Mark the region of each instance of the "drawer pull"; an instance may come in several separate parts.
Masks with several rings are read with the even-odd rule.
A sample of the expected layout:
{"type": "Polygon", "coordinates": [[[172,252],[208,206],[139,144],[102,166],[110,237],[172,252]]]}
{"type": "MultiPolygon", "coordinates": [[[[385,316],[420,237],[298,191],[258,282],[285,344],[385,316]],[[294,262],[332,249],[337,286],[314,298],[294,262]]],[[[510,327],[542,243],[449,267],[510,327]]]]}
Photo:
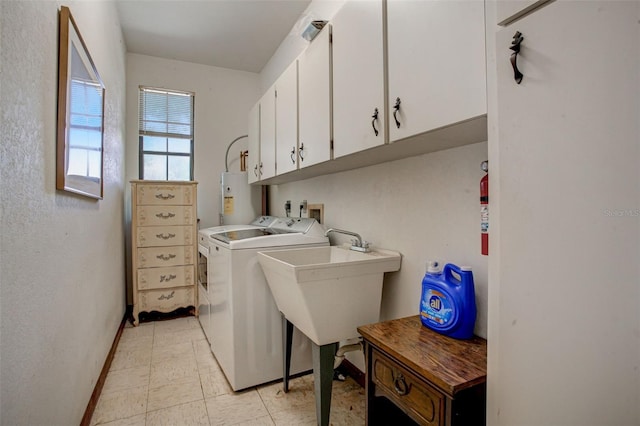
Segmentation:
{"type": "Polygon", "coordinates": [[[159,259],[165,261],[170,260],[176,257],[177,256],[173,254],[169,254],[168,256],[161,254],[157,256],[155,256],[159,259]]]}
{"type": "Polygon", "coordinates": [[[397,377],[394,380],[394,387],[397,394],[401,396],[405,395],[409,393],[411,388],[411,385],[407,385],[407,384],[404,377],[400,372],[397,377]]]}
{"type": "Polygon", "coordinates": [[[175,291],[174,289],[168,296],[165,296],[164,294],[159,297],[158,300],[168,300],[174,297],[175,291]]]}
{"type": "Polygon", "coordinates": [[[171,194],[163,195],[165,194],[159,193],[155,195],[155,198],[163,200],[169,200],[175,198],[175,195],[171,194]]]}
{"type": "Polygon", "coordinates": [[[158,234],[156,234],[156,237],[161,239],[166,240],[173,238],[177,235],[176,234],[172,234],[170,233],[166,235],[162,233],[158,234]]]}
{"type": "Polygon", "coordinates": [[[168,282],[176,278],[177,278],[177,276],[173,274],[169,274],[171,275],[161,275],[160,278],[160,282],[168,282]]]}
{"type": "Polygon", "coordinates": [[[175,217],[175,214],[171,213],[163,214],[164,213],[159,213],[155,216],[161,219],[167,219],[175,217]]]}

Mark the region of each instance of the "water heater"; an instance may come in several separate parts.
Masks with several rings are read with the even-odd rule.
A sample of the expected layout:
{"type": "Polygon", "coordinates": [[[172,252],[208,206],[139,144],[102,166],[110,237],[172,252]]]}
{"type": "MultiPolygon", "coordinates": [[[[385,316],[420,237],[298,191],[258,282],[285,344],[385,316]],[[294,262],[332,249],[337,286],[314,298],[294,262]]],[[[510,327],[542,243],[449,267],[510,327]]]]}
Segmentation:
{"type": "Polygon", "coordinates": [[[249,224],[261,213],[261,194],[259,186],[249,186],[247,172],[243,172],[221,172],[221,206],[220,225],[241,224],[249,224]]]}

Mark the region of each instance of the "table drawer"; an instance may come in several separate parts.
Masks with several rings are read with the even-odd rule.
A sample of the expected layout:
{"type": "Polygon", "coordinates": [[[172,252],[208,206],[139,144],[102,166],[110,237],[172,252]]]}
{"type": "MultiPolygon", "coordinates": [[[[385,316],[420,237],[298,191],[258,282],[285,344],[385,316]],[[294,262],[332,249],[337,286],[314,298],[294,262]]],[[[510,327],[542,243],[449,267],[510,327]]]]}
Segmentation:
{"type": "Polygon", "coordinates": [[[185,266],[137,269],[137,286],[138,290],[160,289],[174,287],[187,286],[191,286],[195,285],[195,275],[194,271],[195,267],[192,265],[185,266]]]}
{"type": "Polygon", "coordinates": [[[194,265],[194,246],[172,246],[170,247],[159,247],[137,248],[137,267],[140,268],[163,267],[171,266],[194,265]]]}
{"type": "Polygon", "coordinates": [[[193,226],[187,225],[189,226],[159,226],[137,227],[136,232],[137,247],[157,247],[164,246],[187,245],[193,245],[194,230],[193,226]]]}
{"type": "Polygon", "coordinates": [[[138,205],[189,205],[193,204],[195,187],[183,185],[159,184],[157,185],[149,184],[147,185],[138,185],[136,196],[138,205]]]}
{"type": "Polygon", "coordinates": [[[438,425],[442,422],[445,412],[444,408],[445,396],[407,369],[375,349],[372,352],[372,370],[373,380],[376,385],[376,393],[380,393],[390,399],[410,416],[421,424],[432,425],[438,425]]]}
{"type": "Polygon", "coordinates": [[[196,218],[195,207],[191,206],[138,206],[136,214],[137,226],[161,226],[184,225],[194,225],[196,222],[196,218]]]}
{"type": "Polygon", "coordinates": [[[196,287],[183,287],[181,288],[172,288],[160,290],[156,290],[142,291],[138,293],[139,301],[139,312],[159,311],[157,312],[171,312],[181,307],[192,306],[196,307],[195,291],[196,287]]]}

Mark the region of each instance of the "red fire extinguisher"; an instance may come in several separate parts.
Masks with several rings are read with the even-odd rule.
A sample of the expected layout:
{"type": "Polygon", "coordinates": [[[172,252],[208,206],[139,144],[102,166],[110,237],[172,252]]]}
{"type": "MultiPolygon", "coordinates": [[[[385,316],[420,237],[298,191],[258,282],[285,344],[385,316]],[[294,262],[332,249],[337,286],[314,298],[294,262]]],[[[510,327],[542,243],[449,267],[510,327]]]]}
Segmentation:
{"type": "Polygon", "coordinates": [[[481,216],[481,255],[488,255],[489,249],[489,236],[488,232],[489,226],[489,190],[488,167],[488,161],[483,161],[481,165],[482,169],[486,173],[482,178],[480,182],[480,194],[481,216]]]}

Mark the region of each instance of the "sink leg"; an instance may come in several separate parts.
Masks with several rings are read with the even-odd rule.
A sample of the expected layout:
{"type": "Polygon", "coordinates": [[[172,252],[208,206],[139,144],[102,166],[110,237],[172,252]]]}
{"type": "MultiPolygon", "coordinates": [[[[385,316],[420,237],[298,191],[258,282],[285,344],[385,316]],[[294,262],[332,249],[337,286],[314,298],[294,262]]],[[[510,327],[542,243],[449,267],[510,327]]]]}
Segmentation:
{"type": "Polygon", "coordinates": [[[283,369],[283,389],[286,394],[289,390],[289,382],[290,368],[292,349],[293,328],[293,324],[286,319],[283,313],[281,313],[282,318],[283,332],[283,355],[284,353],[283,362],[284,360],[283,369]]]}
{"type": "Polygon", "coordinates": [[[329,344],[320,346],[312,342],[312,354],[314,381],[314,390],[315,394],[317,423],[320,426],[329,426],[331,398],[332,391],[333,371],[334,358],[336,353],[336,343],[329,344]]]}

